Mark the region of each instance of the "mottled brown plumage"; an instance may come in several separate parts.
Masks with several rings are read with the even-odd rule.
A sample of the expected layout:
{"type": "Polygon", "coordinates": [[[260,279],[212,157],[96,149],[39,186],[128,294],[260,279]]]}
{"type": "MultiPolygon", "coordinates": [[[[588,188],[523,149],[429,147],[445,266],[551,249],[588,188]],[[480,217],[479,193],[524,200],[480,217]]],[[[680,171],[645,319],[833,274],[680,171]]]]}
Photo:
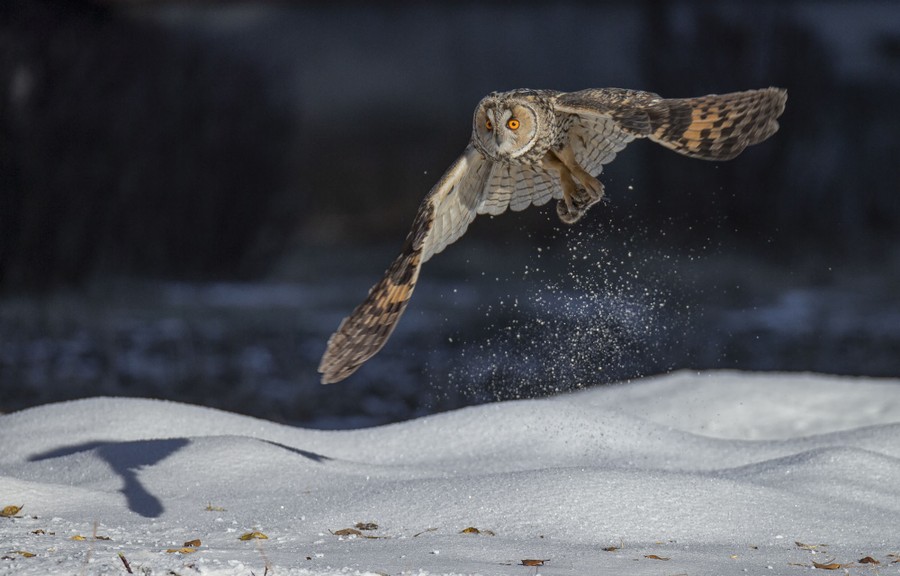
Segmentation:
{"type": "Polygon", "coordinates": [[[462,235],[476,214],[500,214],[508,209],[516,211],[557,198],[557,213],[562,222],[573,224],[604,196],[603,185],[596,178],[608,162],[635,138],[647,138],[684,155],[707,160],[727,160],[775,133],[786,102],[786,90],[775,88],[681,99],[666,99],[649,92],[610,88],[565,93],[546,90],[518,90],[487,95],[478,105],[473,118],[473,133],[469,146],[423,200],[403,249],[363,302],[343,321],[330,339],[319,366],[323,384],[342,381],[381,349],[394,329],[413,292],[422,264],[462,235]]]}

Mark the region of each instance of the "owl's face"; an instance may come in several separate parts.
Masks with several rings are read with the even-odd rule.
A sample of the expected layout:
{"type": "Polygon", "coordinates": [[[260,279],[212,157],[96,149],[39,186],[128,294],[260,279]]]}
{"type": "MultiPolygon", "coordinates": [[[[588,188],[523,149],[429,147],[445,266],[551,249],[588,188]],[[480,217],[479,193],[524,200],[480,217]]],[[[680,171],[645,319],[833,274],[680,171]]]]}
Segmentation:
{"type": "MultiPolygon", "coordinates": [[[[540,145],[541,136],[546,132],[548,118],[537,101],[527,98],[494,93],[484,98],[478,105],[473,120],[473,143],[478,150],[494,161],[521,163],[533,155],[537,148],[545,148],[540,145]]],[[[542,156],[545,150],[539,152],[542,156]]]]}

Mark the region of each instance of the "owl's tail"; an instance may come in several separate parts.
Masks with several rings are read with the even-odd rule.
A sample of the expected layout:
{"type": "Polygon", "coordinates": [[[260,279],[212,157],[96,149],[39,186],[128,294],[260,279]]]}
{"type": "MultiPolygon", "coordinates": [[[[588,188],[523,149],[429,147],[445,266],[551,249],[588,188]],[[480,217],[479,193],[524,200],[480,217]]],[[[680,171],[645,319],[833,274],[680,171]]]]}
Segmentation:
{"type": "Polygon", "coordinates": [[[677,152],[691,157],[710,160],[727,160],[735,157],[748,146],[761,142],[773,135],[779,128],[777,119],[783,112],[788,95],[785,89],[772,87],[765,89],[681,99],[663,99],[649,110],[651,125],[650,139],[677,152]]]}

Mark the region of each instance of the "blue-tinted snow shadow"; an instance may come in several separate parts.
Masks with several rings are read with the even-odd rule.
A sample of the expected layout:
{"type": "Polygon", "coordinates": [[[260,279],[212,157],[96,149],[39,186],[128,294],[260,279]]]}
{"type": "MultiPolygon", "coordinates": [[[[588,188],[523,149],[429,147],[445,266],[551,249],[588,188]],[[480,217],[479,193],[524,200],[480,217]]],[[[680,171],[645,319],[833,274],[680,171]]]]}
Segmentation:
{"type": "Polygon", "coordinates": [[[260,439],[261,441],[301,456],[318,463],[325,463],[333,458],[318,453],[293,447],[273,441],[260,439]]]}
{"type": "Polygon", "coordinates": [[[28,461],[39,461],[67,456],[81,452],[93,451],[105,461],[123,480],[121,491],[126,498],[130,510],[145,517],[152,518],[158,517],[165,511],[162,502],[147,490],[138,478],[138,472],[144,467],[156,464],[188,444],[189,439],[175,439],[123,442],[89,442],[71,446],[66,446],[31,456],[28,461]]]}
{"type": "MultiPolygon", "coordinates": [[[[123,485],[120,490],[126,498],[130,510],[144,517],[153,518],[161,516],[165,509],[159,498],[148,491],[138,478],[138,474],[141,469],[158,463],[189,444],[190,440],[183,438],[172,439],[118,442],[88,442],[76,445],[66,446],[31,456],[28,460],[33,462],[68,456],[81,452],[93,451],[109,465],[123,480],[123,485]]],[[[331,460],[327,456],[269,441],[264,441],[319,463],[331,460]]]]}

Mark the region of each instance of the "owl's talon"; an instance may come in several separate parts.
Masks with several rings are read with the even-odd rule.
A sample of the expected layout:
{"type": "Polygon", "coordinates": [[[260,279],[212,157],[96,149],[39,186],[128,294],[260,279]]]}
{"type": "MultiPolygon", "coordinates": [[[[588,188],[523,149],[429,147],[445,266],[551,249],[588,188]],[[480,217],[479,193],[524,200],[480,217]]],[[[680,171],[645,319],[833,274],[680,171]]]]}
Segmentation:
{"type": "Polygon", "coordinates": [[[603,197],[602,195],[595,195],[587,193],[573,199],[574,207],[581,212],[586,212],[591,207],[601,201],[603,197]]]}
{"type": "Polygon", "coordinates": [[[584,211],[571,206],[562,199],[560,199],[557,204],[557,212],[558,216],[563,223],[570,225],[575,223],[580,219],[584,212],[584,211]]]}
{"type": "Polygon", "coordinates": [[[558,201],[557,208],[557,213],[561,221],[567,224],[573,224],[579,220],[587,211],[591,207],[601,201],[604,197],[602,185],[594,179],[597,185],[597,188],[582,187],[577,185],[572,186],[567,195],[564,191],[563,198],[558,201]]]}

